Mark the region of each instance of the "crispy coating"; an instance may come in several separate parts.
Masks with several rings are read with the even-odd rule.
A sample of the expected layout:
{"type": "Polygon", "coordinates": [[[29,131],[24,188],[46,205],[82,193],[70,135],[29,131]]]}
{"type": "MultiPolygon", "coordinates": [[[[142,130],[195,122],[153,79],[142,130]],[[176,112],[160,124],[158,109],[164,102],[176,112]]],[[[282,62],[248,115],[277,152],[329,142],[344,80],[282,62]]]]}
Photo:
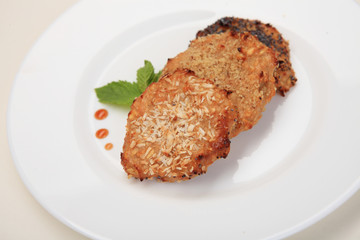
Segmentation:
{"type": "Polygon", "coordinates": [[[157,82],[150,85],[133,103],[129,113],[126,127],[127,131],[120,161],[129,177],[134,177],[141,180],[154,178],[160,181],[169,182],[188,180],[207,171],[208,166],[218,159],[226,157],[230,149],[229,130],[233,127],[236,116],[233,110],[232,102],[228,97],[228,93],[224,90],[217,87],[209,80],[197,77],[190,70],[178,70],[173,73],[164,76],[157,82]]]}
{"type": "Polygon", "coordinates": [[[269,24],[265,24],[257,20],[251,20],[239,18],[231,17],[225,17],[220,19],[213,24],[209,26],[203,30],[199,31],[196,36],[197,38],[212,34],[218,33],[222,33],[228,30],[242,33],[247,32],[255,36],[263,43],[267,46],[271,48],[275,51],[277,60],[279,61],[279,66],[275,72],[275,76],[277,91],[280,95],[284,96],[287,91],[293,86],[294,86],[297,80],[293,69],[290,60],[290,54],[289,43],[282,36],[277,29],[269,24]]]}
{"type": "Polygon", "coordinates": [[[163,71],[163,74],[171,73],[180,68],[189,69],[194,72],[196,76],[209,79],[217,86],[230,92],[229,96],[233,103],[237,114],[237,119],[236,123],[231,130],[230,138],[234,137],[242,131],[250,129],[261,117],[266,105],[275,94],[275,81],[273,75],[274,71],[277,66],[277,62],[274,51],[263,44],[255,37],[248,33],[238,33],[227,31],[226,33],[210,35],[193,40],[190,44],[187,50],[179,54],[174,59],[169,59],[163,71]]]}

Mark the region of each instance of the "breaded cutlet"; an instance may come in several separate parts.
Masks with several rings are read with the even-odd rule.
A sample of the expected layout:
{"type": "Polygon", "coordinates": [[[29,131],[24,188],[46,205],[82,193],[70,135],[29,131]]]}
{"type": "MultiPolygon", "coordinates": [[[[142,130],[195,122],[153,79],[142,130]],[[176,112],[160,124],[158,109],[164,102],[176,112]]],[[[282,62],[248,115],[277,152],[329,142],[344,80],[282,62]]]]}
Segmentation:
{"type": "Polygon", "coordinates": [[[274,75],[276,83],[277,91],[280,95],[284,96],[287,91],[293,86],[294,86],[297,80],[290,60],[290,54],[289,43],[282,36],[278,30],[269,23],[265,24],[257,20],[251,20],[239,18],[231,17],[225,17],[218,20],[214,23],[210,25],[203,30],[199,31],[196,36],[197,38],[206,36],[212,34],[222,33],[226,31],[233,31],[242,33],[247,32],[255,36],[263,43],[267,46],[271,48],[275,51],[276,57],[279,62],[279,66],[276,70],[274,75]]]}
{"type": "Polygon", "coordinates": [[[221,34],[208,35],[204,37],[199,37],[191,42],[188,49],[169,60],[163,70],[163,74],[168,74],[182,68],[191,70],[199,77],[209,79],[217,86],[229,92],[229,96],[234,105],[237,116],[236,123],[230,131],[230,138],[234,137],[242,131],[250,129],[261,117],[266,105],[275,94],[275,81],[273,76],[277,63],[274,51],[263,44],[254,36],[249,33],[237,33],[228,31],[221,34]]]}
{"type": "Polygon", "coordinates": [[[208,166],[220,158],[224,158],[228,155],[230,148],[229,132],[233,125],[236,118],[232,102],[228,97],[228,92],[217,87],[212,81],[197,77],[189,70],[182,69],[165,75],[157,82],[150,85],[133,103],[129,113],[126,127],[127,131],[121,156],[121,163],[129,178],[133,177],[141,180],[148,179],[156,179],[160,181],[169,182],[188,180],[202,174],[206,173],[208,166]]]}

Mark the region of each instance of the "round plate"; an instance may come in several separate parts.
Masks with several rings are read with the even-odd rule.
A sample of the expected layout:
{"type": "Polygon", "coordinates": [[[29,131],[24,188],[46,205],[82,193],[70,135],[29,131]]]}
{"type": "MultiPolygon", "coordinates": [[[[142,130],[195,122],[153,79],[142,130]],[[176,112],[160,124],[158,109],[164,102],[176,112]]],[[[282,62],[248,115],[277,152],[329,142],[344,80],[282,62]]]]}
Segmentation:
{"type": "MultiPolygon", "coordinates": [[[[360,152],[357,146],[360,141],[360,102],[358,96],[360,90],[359,59],[360,51],[356,46],[360,32],[343,23],[360,20],[351,3],[341,3],[341,7],[349,10],[339,21],[326,12],[319,21],[316,10],[300,2],[289,5],[280,1],[268,3],[229,1],[207,3],[195,1],[186,3],[113,1],[95,1],[79,2],[52,25],[37,42],[27,57],[15,81],[9,105],[8,120],[9,142],[15,163],[23,180],[36,199],[53,215],[67,225],[91,238],[102,239],[143,239],[147,238],[168,239],[200,238],[215,239],[268,239],[285,237],[310,225],[333,210],[360,188],[360,152]],[[128,109],[100,104],[93,89],[119,79],[135,81],[137,69],[142,66],[145,59],[151,61],[158,72],[169,58],[186,49],[190,40],[194,39],[196,32],[224,16],[234,16],[270,22],[290,41],[292,62],[299,82],[283,97],[275,96],[259,122],[252,130],[242,133],[232,140],[230,155],[224,160],[219,160],[210,167],[207,174],[182,183],[161,183],[128,179],[120,164],[120,158],[128,109]],[[106,108],[110,115],[104,120],[96,120],[93,113],[100,108],[106,108]],[[109,136],[98,140],[94,133],[101,128],[108,128],[109,136]],[[298,21],[302,9],[307,11],[307,21],[298,21]],[[339,43],[340,35],[354,34],[344,43],[339,43]],[[104,150],[105,143],[113,143],[114,149],[104,150]],[[331,47],[340,45],[342,49],[338,52],[331,47]]],[[[329,3],[327,9],[338,9],[337,3],[329,3]]]]}

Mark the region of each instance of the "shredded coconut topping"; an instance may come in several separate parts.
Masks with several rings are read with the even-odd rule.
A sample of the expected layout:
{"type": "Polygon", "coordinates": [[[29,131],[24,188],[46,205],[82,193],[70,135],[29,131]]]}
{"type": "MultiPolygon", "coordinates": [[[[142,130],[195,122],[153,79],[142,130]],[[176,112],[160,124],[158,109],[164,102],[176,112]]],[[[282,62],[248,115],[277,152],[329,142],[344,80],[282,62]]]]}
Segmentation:
{"type": "MultiPolygon", "coordinates": [[[[212,145],[216,140],[220,134],[224,134],[224,125],[218,123],[225,118],[226,106],[215,108],[226,96],[226,92],[218,88],[210,82],[204,79],[191,76],[184,79],[170,79],[165,76],[162,80],[161,89],[156,89],[156,92],[152,92],[143,103],[146,104],[146,111],[141,112],[139,108],[133,109],[129,117],[127,128],[128,132],[131,136],[128,147],[132,161],[140,162],[142,171],[150,177],[188,177],[194,170],[194,159],[200,154],[202,149],[207,149],[212,152],[212,145]]],[[[133,169],[128,171],[130,176],[137,171],[133,169]]],[[[206,167],[199,168],[206,172],[206,167]]]]}

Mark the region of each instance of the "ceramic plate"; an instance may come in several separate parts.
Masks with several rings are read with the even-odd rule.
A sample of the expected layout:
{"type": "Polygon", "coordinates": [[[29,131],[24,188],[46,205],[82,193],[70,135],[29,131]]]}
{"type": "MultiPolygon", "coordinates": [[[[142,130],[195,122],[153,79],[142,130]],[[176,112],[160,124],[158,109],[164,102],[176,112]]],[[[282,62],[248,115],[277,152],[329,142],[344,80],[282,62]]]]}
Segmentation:
{"type": "Polygon", "coordinates": [[[360,126],[360,105],[359,96],[360,88],[359,55],[360,29],[352,27],[351,23],[360,22],[359,7],[355,1],[325,3],[309,1],[223,1],[219,2],[177,1],[113,1],[91,0],[78,3],[57,20],[39,39],[26,58],[14,83],[9,105],[8,120],[9,142],[15,163],[24,182],[36,199],[55,217],[77,231],[91,238],[101,239],[266,239],[286,237],[312,224],[332,211],[359,189],[360,183],[360,126]],[[276,26],[290,42],[291,58],[298,81],[285,97],[275,96],[257,126],[232,140],[231,151],[227,159],[218,161],[210,167],[207,174],[185,182],[172,184],[128,179],[120,164],[120,158],[128,109],[101,104],[97,100],[93,89],[119,79],[135,81],[137,69],[142,66],[145,59],[152,62],[156,70],[160,70],[169,58],[186,49],[196,32],[223,16],[234,16],[259,20],[276,26]],[[106,108],[110,115],[104,120],[95,120],[95,110],[106,108]],[[109,129],[109,135],[103,139],[95,138],[95,132],[102,128],[109,129]],[[105,150],[107,142],[115,146],[110,150],[105,150]]]}

